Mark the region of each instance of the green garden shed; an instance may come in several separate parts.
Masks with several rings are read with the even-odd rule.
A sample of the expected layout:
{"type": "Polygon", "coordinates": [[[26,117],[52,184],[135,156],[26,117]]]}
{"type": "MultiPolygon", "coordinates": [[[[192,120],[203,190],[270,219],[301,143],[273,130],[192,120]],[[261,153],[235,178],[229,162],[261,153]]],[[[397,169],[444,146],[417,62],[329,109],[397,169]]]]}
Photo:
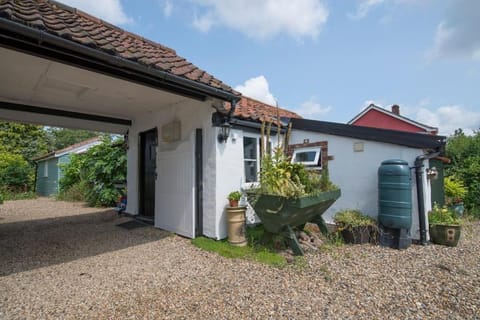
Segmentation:
{"type": "Polygon", "coordinates": [[[41,196],[51,196],[57,194],[59,190],[59,182],[62,176],[61,165],[69,162],[71,154],[80,154],[85,152],[90,148],[101,143],[100,138],[96,137],[75,144],[63,149],[52,152],[35,159],[37,164],[36,177],[36,193],[41,196]]]}

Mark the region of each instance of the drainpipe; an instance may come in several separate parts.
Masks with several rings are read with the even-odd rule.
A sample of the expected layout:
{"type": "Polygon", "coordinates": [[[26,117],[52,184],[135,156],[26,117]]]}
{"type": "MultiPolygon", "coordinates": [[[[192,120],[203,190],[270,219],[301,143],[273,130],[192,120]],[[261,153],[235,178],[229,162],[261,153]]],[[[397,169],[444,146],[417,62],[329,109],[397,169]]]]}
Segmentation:
{"type": "Polygon", "coordinates": [[[416,158],[414,164],[416,176],[417,193],[418,207],[419,220],[420,230],[420,241],[421,245],[427,245],[426,228],[425,209],[424,202],[423,181],[424,163],[423,165],[424,160],[430,159],[438,156],[441,152],[437,152],[431,153],[425,155],[421,155],[416,158]]]}
{"type": "Polygon", "coordinates": [[[237,102],[239,100],[236,100],[232,99],[231,102],[231,107],[228,114],[227,119],[227,120],[229,123],[235,111],[237,102]]]}

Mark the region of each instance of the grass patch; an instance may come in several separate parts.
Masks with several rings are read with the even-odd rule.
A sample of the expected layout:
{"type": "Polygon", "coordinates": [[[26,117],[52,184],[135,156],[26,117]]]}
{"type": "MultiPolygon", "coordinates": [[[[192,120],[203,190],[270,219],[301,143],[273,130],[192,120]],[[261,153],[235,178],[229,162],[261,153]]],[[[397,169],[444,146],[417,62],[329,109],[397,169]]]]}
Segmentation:
{"type": "Polygon", "coordinates": [[[275,267],[282,268],[287,265],[287,260],[273,249],[273,244],[264,244],[262,240],[264,231],[262,226],[257,226],[252,228],[247,228],[246,236],[248,241],[247,245],[243,247],[232,246],[227,240],[216,240],[204,237],[198,237],[192,240],[192,244],[204,250],[216,253],[227,258],[237,258],[251,260],[266,264],[275,267]]]}

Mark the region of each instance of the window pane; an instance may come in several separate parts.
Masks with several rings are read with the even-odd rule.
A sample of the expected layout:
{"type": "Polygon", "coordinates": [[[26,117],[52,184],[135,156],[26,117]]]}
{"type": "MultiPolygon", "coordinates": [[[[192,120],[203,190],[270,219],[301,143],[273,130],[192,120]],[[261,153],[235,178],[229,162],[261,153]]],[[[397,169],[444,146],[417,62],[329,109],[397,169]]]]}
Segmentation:
{"type": "Polygon", "coordinates": [[[315,151],[306,151],[304,152],[297,152],[295,158],[295,162],[311,162],[315,161],[315,159],[317,152],[315,151]]]}
{"type": "Polygon", "coordinates": [[[255,160],[245,160],[244,164],[245,170],[245,182],[256,182],[257,180],[257,161],[255,160]]]}
{"type": "Polygon", "coordinates": [[[244,137],[243,139],[244,147],[244,159],[257,159],[257,139],[255,138],[244,137]]]}

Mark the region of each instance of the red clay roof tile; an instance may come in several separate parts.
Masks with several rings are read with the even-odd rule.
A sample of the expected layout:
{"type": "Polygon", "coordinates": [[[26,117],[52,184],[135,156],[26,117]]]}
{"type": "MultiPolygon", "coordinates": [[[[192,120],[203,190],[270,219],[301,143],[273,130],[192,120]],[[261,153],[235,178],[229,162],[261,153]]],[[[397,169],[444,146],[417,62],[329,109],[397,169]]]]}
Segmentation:
{"type": "Polygon", "coordinates": [[[97,50],[150,67],[163,71],[231,93],[238,94],[230,87],[184,59],[176,55],[176,52],[172,49],[121,29],[84,12],[50,0],[25,0],[21,1],[9,0],[1,0],[0,5],[0,18],[5,18],[33,28],[42,30],[54,35],[97,50]]]}
{"type": "MultiPolygon", "coordinates": [[[[277,117],[296,118],[303,118],[294,112],[284,109],[275,107],[246,96],[242,96],[241,100],[237,104],[235,109],[234,116],[242,119],[249,120],[253,120],[261,122],[276,122],[277,117]]],[[[225,102],[224,106],[226,111],[230,110],[230,104],[225,102]]]]}

